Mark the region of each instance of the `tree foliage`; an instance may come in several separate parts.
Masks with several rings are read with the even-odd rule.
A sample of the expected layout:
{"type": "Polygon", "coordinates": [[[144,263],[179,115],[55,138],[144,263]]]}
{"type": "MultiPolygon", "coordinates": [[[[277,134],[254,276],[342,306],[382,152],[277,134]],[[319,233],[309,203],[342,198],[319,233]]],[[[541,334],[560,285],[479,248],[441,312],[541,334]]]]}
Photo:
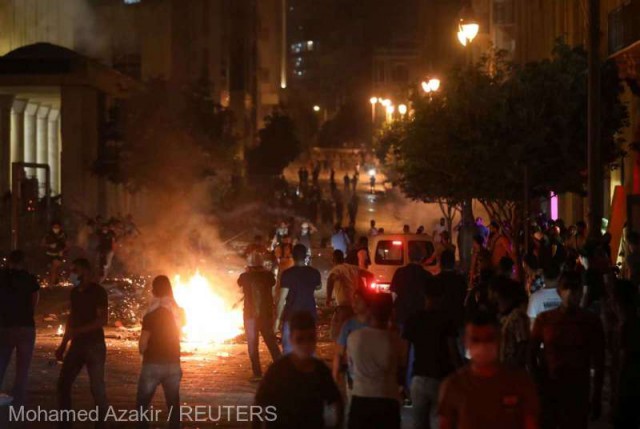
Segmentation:
{"type": "MultiPolygon", "coordinates": [[[[499,203],[491,209],[498,215],[505,210],[513,214],[514,202],[522,199],[525,166],[529,172],[530,191],[533,196],[547,196],[551,192],[583,192],[586,166],[587,117],[587,56],[583,48],[571,48],[559,41],[553,51],[551,58],[518,67],[506,63],[499,52],[470,67],[453,69],[445,76],[440,91],[434,95],[415,94],[413,100],[414,116],[405,126],[404,136],[398,140],[396,168],[402,189],[409,197],[420,200],[439,199],[454,203],[474,198],[489,204],[499,203]]],[[[620,100],[622,89],[614,63],[605,63],[603,67],[602,92],[602,122],[603,160],[608,164],[621,155],[623,142],[616,133],[627,124],[627,110],[620,100]]]]}
{"type": "Polygon", "coordinates": [[[289,116],[276,112],[265,119],[265,127],[259,131],[259,142],[257,146],[249,150],[246,154],[249,175],[256,176],[264,176],[262,175],[275,176],[281,174],[284,168],[297,158],[300,154],[302,149],[301,143],[296,135],[294,123],[289,116]]]}

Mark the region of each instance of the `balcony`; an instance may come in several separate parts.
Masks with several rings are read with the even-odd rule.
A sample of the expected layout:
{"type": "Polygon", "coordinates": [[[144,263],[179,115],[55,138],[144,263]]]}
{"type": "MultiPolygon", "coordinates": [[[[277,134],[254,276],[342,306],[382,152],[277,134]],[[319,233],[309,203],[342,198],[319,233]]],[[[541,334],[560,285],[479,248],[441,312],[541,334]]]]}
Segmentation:
{"type": "Polygon", "coordinates": [[[628,0],[627,2],[608,13],[608,50],[610,56],[640,40],[640,0],[628,0]]]}

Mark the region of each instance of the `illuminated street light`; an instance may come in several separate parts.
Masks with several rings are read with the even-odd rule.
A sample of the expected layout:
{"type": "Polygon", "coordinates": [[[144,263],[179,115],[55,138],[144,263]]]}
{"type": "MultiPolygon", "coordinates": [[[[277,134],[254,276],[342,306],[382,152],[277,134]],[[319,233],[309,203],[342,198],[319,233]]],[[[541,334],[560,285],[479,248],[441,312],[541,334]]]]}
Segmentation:
{"type": "Polygon", "coordinates": [[[371,97],[369,101],[370,101],[371,107],[371,116],[372,124],[375,124],[376,114],[376,106],[379,100],[377,97],[371,97]]]}
{"type": "Polygon", "coordinates": [[[369,100],[372,105],[376,104],[378,102],[378,98],[376,97],[371,97],[370,100],[369,100]]]}
{"type": "Polygon", "coordinates": [[[391,100],[389,99],[381,99],[380,102],[383,106],[387,108],[388,111],[388,107],[391,106],[391,100]]]}
{"type": "Polygon", "coordinates": [[[464,46],[466,46],[473,41],[479,32],[479,25],[472,8],[470,4],[467,4],[463,9],[460,14],[457,37],[460,43],[464,46]]]}
{"type": "Polygon", "coordinates": [[[321,106],[315,105],[314,104],[313,109],[315,112],[319,112],[321,108],[319,107],[321,106]]]}
{"type": "Polygon", "coordinates": [[[404,104],[400,104],[398,107],[398,112],[403,116],[407,113],[408,109],[406,105],[404,104]]]}
{"type": "Polygon", "coordinates": [[[429,93],[438,91],[441,85],[441,81],[437,78],[433,78],[425,82],[424,80],[421,84],[422,89],[425,93],[429,93]]]}
{"type": "Polygon", "coordinates": [[[389,106],[386,106],[386,112],[390,115],[392,115],[395,111],[395,106],[391,105],[387,105],[389,106]]]}

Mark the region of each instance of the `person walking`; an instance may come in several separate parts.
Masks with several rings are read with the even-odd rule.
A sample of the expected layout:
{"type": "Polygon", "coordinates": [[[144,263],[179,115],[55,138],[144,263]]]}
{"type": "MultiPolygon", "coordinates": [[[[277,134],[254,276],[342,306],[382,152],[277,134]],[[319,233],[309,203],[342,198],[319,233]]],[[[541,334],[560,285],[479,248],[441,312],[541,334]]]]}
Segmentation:
{"type": "Polygon", "coordinates": [[[462,359],[457,342],[459,327],[443,305],[443,300],[445,296],[444,283],[437,281],[425,289],[425,303],[423,309],[409,317],[403,329],[403,338],[415,349],[415,359],[411,384],[412,409],[414,424],[414,429],[429,429],[438,427],[437,408],[439,387],[443,379],[450,375],[454,370],[462,365],[462,359]]]}
{"type": "Polygon", "coordinates": [[[334,251],[338,250],[342,252],[343,255],[347,255],[348,249],[349,251],[350,241],[346,233],[340,224],[336,224],[334,228],[334,233],[331,237],[331,246],[334,251]]]}
{"type": "MultiPolygon", "coordinates": [[[[106,356],[106,346],[103,327],[108,323],[108,298],[105,289],[93,281],[93,272],[90,262],[86,259],[79,258],[72,263],[71,280],[74,286],[70,293],[70,311],[61,343],[55,353],[56,359],[62,362],[57,388],[58,401],[60,410],[72,410],[72,385],[83,367],[87,368],[91,392],[102,420],[107,408],[107,400],[104,375],[106,356]]],[[[71,422],[61,422],[59,428],[71,428],[71,422]]],[[[105,423],[101,421],[96,423],[96,428],[103,428],[105,423]]]]}
{"type": "Polygon", "coordinates": [[[8,256],[8,268],[0,270],[0,386],[2,386],[5,374],[15,349],[16,361],[15,379],[11,393],[13,399],[12,406],[17,407],[25,404],[29,373],[32,358],[35,345],[36,335],[34,312],[38,299],[40,286],[35,276],[27,271],[25,265],[25,255],[21,250],[15,250],[8,256]]]}
{"type": "Polygon", "coordinates": [[[252,424],[254,429],[322,429],[328,427],[338,427],[342,421],[343,408],[340,393],[332,378],[330,369],[320,360],[315,357],[317,341],[316,318],[313,314],[303,311],[293,313],[288,322],[288,329],[290,352],[272,364],[267,371],[258,388],[255,397],[255,404],[265,410],[272,409],[276,418],[269,421],[253,420],[252,424]],[[332,420],[326,417],[332,415],[332,420]]]}
{"type": "Polygon", "coordinates": [[[540,314],[535,320],[532,331],[529,359],[530,367],[539,380],[543,402],[542,425],[543,429],[587,429],[589,418],[595,419],[600,418],[604,372],[604,332],[602,324],[598,316],[580,307],[583,289],[579,273],[569,272],[563,274],[558,283],[558,290],[562,303],[560,307],[540,314]]]}
{"type": "Polygon", "coordinates": [[[504,429],[538,429],[539,402],[534,382],[524,370],[506,368],[499,363],[500,331],[497,321],[491,313],[479,312],[465,326],[465,343],[470,355],[470,363],[450,376],[442,383],[438,405],[439,429],[477,429],[481,428],[504,429]]]}
{"type": "Polygon", "coordinates": [[[360,271],[357,266],[346,264],[343,253],[339,250],[335,250],[333,254],[333,262],[334,266],[330,272],[327,281],[327,288],[326,307],[332,308],[335,300],[335,306],[330,329],[331,339],[335,341],[338,337],[344,323],[354,315],[353,306],[353,298],[355,291],[360,287],[360,271]]]}
{"type": "Polygon", "coordinates": [[[247,270],[241,274],[238,280],[238,285],[242,288],[244,301],[243,315],[245,332],[247,339],[248,352],[251,363],[253,374],[252,380],[258,381],[262,376],[259,353],[259,335],[261,335],[271,355],[273,361],[279,359],[281,355],[273,329],[273,297],[272,290],[276,283],[274,275],[264,267],[264,261],[260,253],[251,253],[247,259],[247,270]]]}
{"type": "MultiPolygon", "coordinates": [[[[157,276],[152,283],[152,289],[153,299],[142,321],[142,328],[139,340],[139,352],[144,357],[138,383],[136,405],[137,409],[143,411],[148,410],[158,386],[162,386],[170,418],[169,427],[175,429],[180,428],[180,386],[182,375],[180,360],[180,333],[185,321],[184,310],[179,307],[174,298],[171,284],[167,276],[157,276]]],[[[144,429],[149,427],[149,422],[142,418],[137,428],[144,429]]]]}
{"type": "Polygon", "coordinates": [[[278,305],[278,310],[277,319],[282,332],[283,352],[286,354],[291,352],[292,348],[290,341],[289,317],[297,312],[304,311],[310,313],[316,320],[317,314],[315,296],[315,291],[320,290],[322,285],[320,272],[316,269],[305,264],[307,254],[307,250],[304,245],[296,244],[293,249],[293,254],[294,266],[286,270],[282,275],[280,294],[278,305]]]}
{"type": "Polygon", "coordinates": [[[63,262],[64,254],[67,248],[67,238],[66,234],[63,230],[60,222],[54,221],[51,225],[51,230],[43,237],[42,245],[45,249],[45,255],[47,256],[49,264],[49,275],[48,282],[51,287],[58,285],[60,272],[63,262]]]}
{"type": "Polygon", "coordinates": [[[347,340],[347,358],[353,379],[352,399],[348,415],[348,429],[364,429],[373,428],[400,429],[400,421],[399,386],[403,377],[397,377],[403,372],[405,360],[402,355],[401,343],[397,332],[389,329],[389,322],[392,310],[392,298],[387,294],[376,294],[371,300],[369,325],[350,334],[347,340]]]}

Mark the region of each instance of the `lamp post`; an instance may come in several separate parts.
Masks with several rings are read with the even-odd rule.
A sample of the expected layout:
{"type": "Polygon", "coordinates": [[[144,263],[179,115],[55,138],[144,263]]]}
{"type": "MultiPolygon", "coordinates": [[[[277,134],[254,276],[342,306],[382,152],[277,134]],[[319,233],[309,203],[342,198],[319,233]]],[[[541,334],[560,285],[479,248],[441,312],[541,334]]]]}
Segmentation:
{"type": "Polygon", "coordinates": [[[435,78],[431,78],[430,80],[424,81],[421,82],[421,86],[424,92],[427,93],[437,92],[439,90],[441,83],[440,79],[435,78]]]}
{"type": "MultiPolygon", "coordinates": [[[[462,224],[459,233],[462,236],[459,238],[460,256],[461,265],[465,271],[468,271],[471,265],[473,235],[475,234],[475,224],[472,206],[473,202],[473,198],[467,198],[462,201],[461,222],[462,224]]],[[[480,28],[475,16],[469,0],[461,11],[459,16],[457,36],[458,40],[466,52],[466,63],[467,67],[471,67],[473,59],[472,57],[471,44],[478,34],[480,28]]]]}
{"type": "Polygon", "coordinates": [[[406,104],[400,104],[398,107],[398,112],[401,116],[403,119],[406,114],[407,114],[408,108],[406,104]]]}
{"type": "Polygon", "coordinates": [[[370,101],[371,107],[371,112],[372,124],[375,125],[376,110],[376,106],[378,102],[378,98],[376,97],[371,97],[369,101],[370,101]]]}
{"type": "Polygon", "coordinates": [[[387,122],[391,122],[393,119],[393,115],[395,111],[395,106],[389,103],[386,107],[387,118],[387,122]]]}

